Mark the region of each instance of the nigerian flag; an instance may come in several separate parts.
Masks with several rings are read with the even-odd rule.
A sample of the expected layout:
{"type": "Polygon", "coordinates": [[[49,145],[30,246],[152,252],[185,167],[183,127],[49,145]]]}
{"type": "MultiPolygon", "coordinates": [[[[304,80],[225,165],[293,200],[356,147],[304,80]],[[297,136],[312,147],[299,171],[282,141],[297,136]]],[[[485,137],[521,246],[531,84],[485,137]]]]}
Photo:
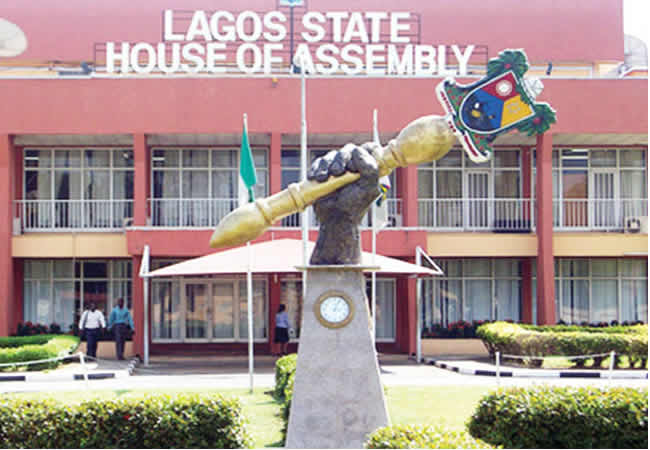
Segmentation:
{"type": "Polygon", "coordinates": [[[249,143],[247,131],[247,118],[244,114],[244,120],[240,153],[239,178],[239,206],[255,201],[254,194],[254,186],[257,182],[256,172],[252,152],[249,143]]]}

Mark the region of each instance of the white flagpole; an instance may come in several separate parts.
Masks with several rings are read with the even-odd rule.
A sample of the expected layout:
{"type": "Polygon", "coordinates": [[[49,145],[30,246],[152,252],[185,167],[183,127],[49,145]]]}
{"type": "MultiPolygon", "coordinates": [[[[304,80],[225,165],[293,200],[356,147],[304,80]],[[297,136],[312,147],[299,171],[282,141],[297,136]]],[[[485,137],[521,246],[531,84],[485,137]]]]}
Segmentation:
{"type": "MultiPolygon", "coordinates": [[[[307,181],[307,132],[306,109],[306,83],[304,59],[300,61],[301,81],[301,181],[307,181]]],[[[303,254],[303,266],[308,266],[308,250],[307,246],[309,229],[309,209],[305,208],[301,215],[303,254]]],[[[303,271],[303,287],[302,292],[304,301],[306,295],[307,281],[307,272],[303,271]]]]}
{"type": "Polygon", "coordinates": [[[143,359],[144,366],[149,366],[149,279],[148,275],[150,270],[150,246],[145,244],[139,274],[143,281],[143,303],[144,307],[143,332],[143,341],[144,345],[143,354],[144,352],[143,359]]]}
{"type": "MultiPolygon", "coordinates": [[[[371,298],[372,320],[372,336],[373,346],[374,346],[376,339],[376,271],[371,271],[371,298]]],[[[371,206],[372,220],[372,265],[376,266],[376,246],[377,224],[377,208],[376,201],[373,201],[371,206]]],[[[379,133],[378,135],[377,113],[377,109],[373,109],[373,142],[380,145],[379,133]]]]}
{"type": "MultiPolygon", "coordinates": [[[[254,371],[254,357],[253,334],[253,302],[252,300],[253,296],[252,273],[252,253],[250,241],[247,244],[247,308],[248,334],[248,348],[249,370],[249,377],[250,393],[253,394],[254,384],[254,379],[253,375],[254,371]]],[[[244,114],[244,126],[248,134],[247,115],[244,114]]]]}

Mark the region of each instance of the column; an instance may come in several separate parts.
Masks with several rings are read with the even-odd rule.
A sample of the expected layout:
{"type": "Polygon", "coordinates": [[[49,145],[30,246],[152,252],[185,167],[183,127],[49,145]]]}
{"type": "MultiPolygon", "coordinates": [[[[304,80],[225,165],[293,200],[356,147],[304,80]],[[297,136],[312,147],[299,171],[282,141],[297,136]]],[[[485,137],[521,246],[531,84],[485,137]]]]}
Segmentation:
{"type": "Polygon", "coordinates": [[[418,227],[418,194],[417,171],[417,165],[411,165],[407,167],[398,169],[396,169],[401,171],[398,177],[398,197],[402,199],[403,225],[405,227],[418,227]]]}
{"type": "Polygon", "coordinates": [[[274,343],[275,335],[275,325],[276,327],[275,316],[281,301],[281,283],[279,278],[279,274],[274,274],[269,277],[269,305],[268,318],[269,340],[269,353],[280,353],[280,346],[274,343]]]}
{"type": "Polygon", "coordinates": [[[150,163],[149,152],[146,143],[146,135],[143,133],[135,133],[133,137],[134,165],[134,184],[133,188],[134,196],[133,212],[134,216],[134,225],[139,226],[143,226],[147,225],[148,211],[149,211],[148,204],[150,181],[149,183],[150,163]]]}
{"type": "Polygon", "coordinates": [[[523,220],[531,224],[531,229],[533,224],[529,222],[532,221],[534,216],[532,213],[532,167],[531,169],[532,150],[528,147],[521,147],[521,167],[522,189],[522,198],[526,203],[522,204],[523,220]]]}
{"type": "MultiPolygon", "coordinates": [[[[143,328],[144,318],[144,290],[143,281],[139,275],[140,267],[142,260],[142,255],[132,256],[132,296],[133,318],[135,334],[133,338],[134,353],[143,358],[144,356],[144,332],[143,328]]],[[[151,330],[149,330],[149,334],[151,334],[151,330]]]]}
{"type": "Polygon", "coordinates": [[[524,323],[533,324],[533,319],[532,313],[533,311],[532,304],[533,300],[532,295],[532,262],[531,258],[524,258],[522,261],[522,290],[521,288],[522,301],[521,321],[524,323]]]}
{"type": "Polygon", "coordinates": [[[553,244],[553,212],[552,155],[552,134],[546,133],[537,136],[537,167],[536,196],[537,200],[536,209],[536,226],[538,250],[537,255],[537,323],[541,325],[556,324],[555,309],[555,288],[553,244]]]}
{"type": "Polygon", "coordinates": [[[15,331],[16,324],[14,320],[16,312],[14,285],[14,266],[12,258],[12,244],[14,209],[13,204],[15,197],[14,175],[16,162],[16,156],[12,136],[5,134],[0,134],[0,280],[4,280],[0,284],[0,336],[7,336],[15,331]]]}
{"type": "Polygon", "coordinates": [[[271,132],[271,139],[269,161],[269,189],[271,194],[279,192],[282,188],[282,162],[281,157],[282,135],[278,132],[271,132]]]}

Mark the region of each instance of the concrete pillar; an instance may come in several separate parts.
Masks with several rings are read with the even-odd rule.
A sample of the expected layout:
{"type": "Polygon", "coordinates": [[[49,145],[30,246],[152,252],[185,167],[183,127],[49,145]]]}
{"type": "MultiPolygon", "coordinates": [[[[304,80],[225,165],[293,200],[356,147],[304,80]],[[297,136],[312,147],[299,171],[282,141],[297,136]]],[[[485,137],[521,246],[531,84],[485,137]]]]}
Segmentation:
{"type": "Polygon", "coordinates": [[[536,194],[537,202],[536,206],[537,236],[538,249],[537,256],[537,323],[541,325],[556,324],[555,309],[555,288],[553,244],[553,205],[552,201],[553,195],[552,172],[552,135],[547,133],[537,136],[537,173],[536,194]]]}
{"type": "Polygon", "coordinates": [[[14,177],[16,162],[16,155],[12,136],[5,134],[0,134],[0,281],[0,329],[0,336],[6,336],[15,331],[16,304],[14,286],[15,281],[14,272],[14,264],[12,258],[12,243],[15,193],[15,182],[14,177]]]}
{"type": "Polygon", "coordinates": [[[134,198],[133,210],[134,218],[134,225],[139,226],[143,226],[147,225],[147,219],[149,216],[149,206],[148,202],[150,187],[150,162],[149,151],[146,144],[146,135],[143,133],[135,133],[133,137],[134,167],[134,188],[133,186],[134,198]]]}
{"type": "Polygon", "coordinates": [[[269,184],[270,194],[279,192],[282,188],[282,162],[281,157],[282,135],[278,132],[273,132],[271,135],[271,140],[269,160],[269,184]]]}
{"type": "Polygon", "coordinates": [[[269,275],[269,311],[268,315],[269,339],[269,353],[280,353],[280,345],[274,343],[275,335],[275,325],[276,327],[275,316],[281,301],[281,285],[280,278],[278,274],[269,275]]]}
{"type": "Polygon", "coordinates": [[[417,166],[411,165],[407,167],[398,169],[401,172],[397,178],[398,184],[398,198],[402,198],[403,227],[418,227],[418,191],[417,166]]]}
{"type": "Polygon", "coordinates": [[[534,301],[532,297],[532,262],[531,258],[524,258],[522,261],[522,287],[521,291],[522,295],[522,302],[521,321],[524,323],[533,324],[533,318],[532,311],[533,313],[532,302],[534,301]]]}

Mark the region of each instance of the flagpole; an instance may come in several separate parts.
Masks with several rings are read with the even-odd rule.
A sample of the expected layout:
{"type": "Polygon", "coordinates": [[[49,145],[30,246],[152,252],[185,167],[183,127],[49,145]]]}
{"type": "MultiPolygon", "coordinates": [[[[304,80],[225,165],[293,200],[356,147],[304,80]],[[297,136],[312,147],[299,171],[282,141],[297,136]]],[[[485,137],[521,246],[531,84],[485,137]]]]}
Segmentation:
{"type": "MultiPolygon", "coordinates": [[[[376,271],[371,271],[371,299],[372,321],[372,338],[373,346],[376,350],[375,342],[376,338],[376,271]]],[[[376,245],[377,223],[377,208],[376,201],[373,201],[371,206],[372,220],[372,266],[376,266],[376,245]]],[[[373,142],[380,145],[377,123],[377,109],[373,109],[373,142]]]]}
{"type": "MultiPolygon", "coordinates": [[[[307,180],[307,132],[306,109],[306,83],[304,57],[300,62],[301,82],[301,181],[304,182],[307,180]]],[[[305,208],[301,216],[303,253],[303,266],[308,266],[308,250],[307,246],[309,229],[309,209],[305,208]]],[[[302,286],[303,302],[306,296],[307,280],[307,273],[303,270],[303,281],[302,286]]]]}
{"type": "MultiPolygon", "coordinates": [[[[253,335],[253,303],[252,298],[253,298],[252,275],[252,253],[250,241],[247,244],[247,305],[248,337],[248,356],[250,393],[253,394],[254,384],[254,379],[253,375],[254,369],[254,358],[253,335]]],[[[248,134],[247,114],[243,114],[244,128],[248,134]]]]}

